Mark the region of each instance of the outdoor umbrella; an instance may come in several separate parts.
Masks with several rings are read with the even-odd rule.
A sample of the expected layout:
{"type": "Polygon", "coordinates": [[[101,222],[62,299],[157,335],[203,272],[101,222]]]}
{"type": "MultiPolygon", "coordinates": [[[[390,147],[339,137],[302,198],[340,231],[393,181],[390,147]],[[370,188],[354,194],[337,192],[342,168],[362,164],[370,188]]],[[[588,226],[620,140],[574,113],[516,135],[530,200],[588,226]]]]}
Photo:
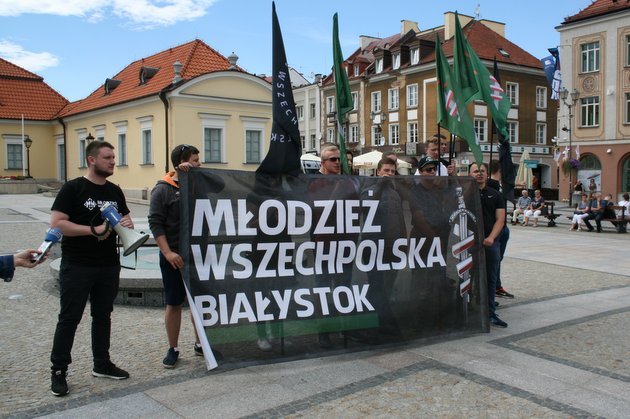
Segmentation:
{"type": "Polygon", "coordinates": [[[517,173],[515,181],[516,186],[528,189],[528,190],[532,188],[533,173],[531,168],[527,167],[525,161],[530,159],[528,151],[524,150],[521,157],[519,164],[517,173]]]}

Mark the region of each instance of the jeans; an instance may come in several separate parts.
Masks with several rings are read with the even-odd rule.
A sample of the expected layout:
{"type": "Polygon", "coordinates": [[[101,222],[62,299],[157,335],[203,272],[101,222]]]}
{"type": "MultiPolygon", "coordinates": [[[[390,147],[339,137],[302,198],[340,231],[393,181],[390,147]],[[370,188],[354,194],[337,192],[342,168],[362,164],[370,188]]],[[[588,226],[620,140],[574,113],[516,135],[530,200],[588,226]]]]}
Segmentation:
{"type": "Polygon", "coordinates": [[[510,235],[510,231],[506,223],[497,239],[499,241],[500,251],[500,260],[497,274],[496,289],[502,288],[501,279],[501,263],[503,259],[509,239],[510,235]]]}
{"type": "Polygon", "coordinates": [[[492,246],[484,246],[485,254],[488,300],[490,317],[495,316],[495,293],[500,261],[500,244],[498,240],[495,240],[492,246]]]}
{"type": "Polygon", "coordinates": [[[88,299],[90,299],[92,323],[91,335],[92,339],[92,349],[95,368],[107,367],[110,361],[109,352],[110,343],[111,315],[114,300],[118,292],[119,282],[120,266],[79,266],[62,263],[60,269],[60,311],[53,341],[53,347],[51,353],[52,370],[67,370],[68,366],[72,361],[71,352],[77,327],[82,317],[88,299]]]}

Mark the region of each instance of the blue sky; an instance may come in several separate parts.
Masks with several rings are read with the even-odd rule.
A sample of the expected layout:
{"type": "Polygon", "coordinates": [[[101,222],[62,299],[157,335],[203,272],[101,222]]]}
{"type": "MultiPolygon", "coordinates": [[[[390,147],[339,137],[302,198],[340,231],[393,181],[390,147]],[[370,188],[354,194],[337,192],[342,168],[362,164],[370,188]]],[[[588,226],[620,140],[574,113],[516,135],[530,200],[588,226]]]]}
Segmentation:
{"type": "MultiPolygon", "coordinates": [[[[131,62],[177,45],[199,38],[225,56],[235,52],[239,57],[238,64],[250,73],[271,74],[271,0],[0,0],[0,57],[41,75],[49,85],[71,101],[85,97],[131,62]]],[[[387,36],[400,32],[402,19],[417,21],[421,30],[443,25],[443,12],[457,10],[460,14],[474,15],[478,5],[481,18],[506,23],[506,37],[538,58],[548,55],[547,48],[558,45],[559,35],[555,29],[565,17],[576,13],[590,4],[592,0],[458,0],[449,2],[432,0],[394,0],[382,1],[320,0],[312,2],[297,0],[276,0],[276,8],[283,34],[288,63],[311,80],[314,73],[328,73],[332,65],[332,17],[335,12],[339,13],[340,36],[344,57],[359,47],[359,35],[387,36]]]]}

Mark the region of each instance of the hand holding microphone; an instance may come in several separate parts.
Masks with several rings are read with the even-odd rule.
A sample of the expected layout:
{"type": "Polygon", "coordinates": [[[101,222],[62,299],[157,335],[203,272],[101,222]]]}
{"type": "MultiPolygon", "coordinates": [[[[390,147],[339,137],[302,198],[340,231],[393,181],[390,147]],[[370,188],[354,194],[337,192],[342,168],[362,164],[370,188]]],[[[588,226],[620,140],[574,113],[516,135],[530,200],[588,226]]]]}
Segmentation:
{"type": "Polygon", "coordinates": [[[43,261],[52,247],[61,239],[63,235],[59,229],[51,227],[47,230],[46,235],[44,240],[40,246],[37,250],[40,253],[32,253],[31,261],[35,263],[39,263],[43,261]]]}

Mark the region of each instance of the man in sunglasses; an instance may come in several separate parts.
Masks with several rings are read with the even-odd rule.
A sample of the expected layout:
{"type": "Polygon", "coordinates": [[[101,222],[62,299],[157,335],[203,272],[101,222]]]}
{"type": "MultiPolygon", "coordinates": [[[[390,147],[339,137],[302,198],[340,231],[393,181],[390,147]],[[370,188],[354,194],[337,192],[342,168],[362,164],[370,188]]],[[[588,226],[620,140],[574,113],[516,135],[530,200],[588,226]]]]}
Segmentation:
{"type": "Polygon", "coordinates": [[[320,173],[325,175],[334,174],[340,174],[340,152],[339,148],[335,145],[328,145],[323,148],[321,152],[321,162],[320,173]]]}
{"type": "Polygon", "coordinates": [[[436,176],[437,172],[437,166],[440,162],[438,160],[434,160],[431,156],[426,156],[421,158],[418,164],[418,169],[419,175],[424,176],[436,176]]]}

